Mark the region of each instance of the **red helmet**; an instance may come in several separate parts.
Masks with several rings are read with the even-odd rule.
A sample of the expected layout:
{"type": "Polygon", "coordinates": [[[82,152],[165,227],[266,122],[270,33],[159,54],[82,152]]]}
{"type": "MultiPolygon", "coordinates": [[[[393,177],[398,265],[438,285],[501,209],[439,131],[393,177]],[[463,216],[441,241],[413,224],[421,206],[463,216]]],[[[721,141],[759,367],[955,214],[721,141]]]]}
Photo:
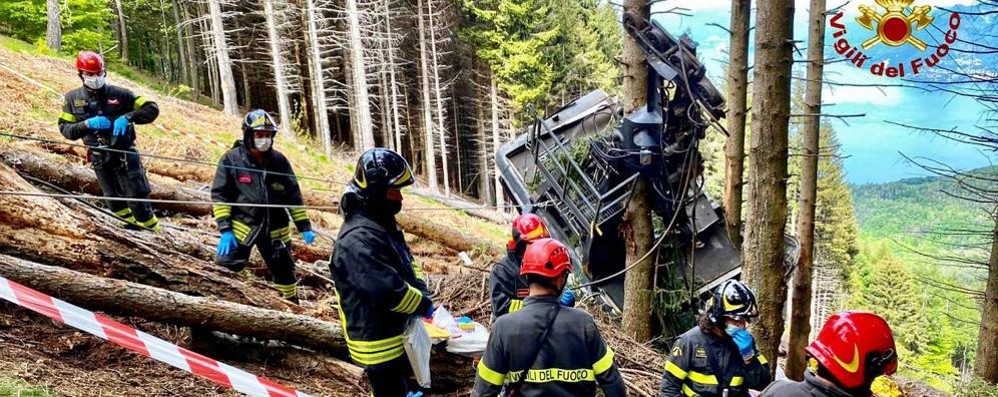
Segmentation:
{"type": "Polygon", "coordinates": [[[560,277],[564,272],[570,271],[572,266],[569,252],[567,247],[558,241],[550,238],[542,238],[535,241],[528,246],[525,252],[521,267],[520,275],[534,274],[550,278],[560,277]]]}
{"type": "Polygon", "coordinates": [[[105,71],[105,65],[102,57],[97,53],[90,51],[81,51],[76,58],[76,67],[78,71],[85,73],[94,74],[94,75],[101,74],[105,71]]]}
{"type": "Polygon", "coordinates": [[[513,250],[520,241],[533,241],[542,238],[549,238],[550,235],[542,219],[538,215],[528,213],[517,216],[512,223],[512,236],[507,245],[508,249],[513,250]]]}
{"type": "Polygon", "coordinates": [[[897,358],[896,347],[892,332],[886,320],[876,314],[865,312],[844,312],[834,314],[827,320],[817,337],[805,350],[826,368],[840,385],[848,389],[859,387],[870,383],[877,376],[894,374],[897,368],[897,358]]]}

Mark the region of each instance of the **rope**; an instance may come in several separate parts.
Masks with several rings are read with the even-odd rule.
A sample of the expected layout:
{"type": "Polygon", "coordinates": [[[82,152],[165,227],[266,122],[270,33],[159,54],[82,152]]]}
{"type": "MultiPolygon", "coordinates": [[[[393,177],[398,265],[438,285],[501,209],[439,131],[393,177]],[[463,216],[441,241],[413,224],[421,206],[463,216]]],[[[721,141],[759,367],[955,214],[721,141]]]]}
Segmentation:
{"type": "MultiPolygon", "coordinates": [[[[347,185],[349,183],[337,182],[328,179],[262,170],[251,168],[220,164],[216,164],[198,160],[186,159],[119,149],[96,147],[75,143],[58,141],[47,139],[0,132],[0,136],[46,143],[93,149],[114,153],[135,154],[145,157],[204,166],[218,167],[283,176],[303,180],[309,180],[326,183],[347,185]]],[[[519,208],[518,205],[452,207],[443,207],[405,208],[409,211],[457,210],[491,210],[519,208]]],[[[422,197],[438,200],[442,198],[416,192],[410,190],[409,194],[422,197]]],[[[181,204],[203,204],[207,202],[164,201],[162,203],[181,204]]],[[[294,206],[276,206],[284,208],[302,208],[321,209],[326,207],[294,206]]],[[[324,192],[331,192],[334,190],[324,189],[306,189],[302,190],[312,190],[324,192]]],[[[121,201],[128,201],[141,202],[146,200],[138,199],[127,199],[121,201]]],[[[534,206],[549,206],[551,203],[542,203],[534,206]]],[[[243,204],[227,204],[233,206],[250,206],[243,204]]]]}
{"type": "MultiPolygon", "coordinates": [[[[14,196],[58,198],[116,201],[133,202],[144,202],[156,204],[168,204],[201,205],[209,206],[214,205],[226,205],[236,207],[293,209],[307,209],[323,211],[330,211],[339,212],[339,206],[282,205],[278,204],[227,203],[191,200],[147,199],[129,198],[85,195],[83,194],[60,194],[36,192],[14,191],[0,191],[0,196],[14,196]]],[[[480,206],[478,207],[423,207],[405,208],[406,211],[444,211],[463,210],[486,209],[496,208],[496,206],[480,206]]],[[[551,204],[543,203],[546,206],[551,204]]]]}

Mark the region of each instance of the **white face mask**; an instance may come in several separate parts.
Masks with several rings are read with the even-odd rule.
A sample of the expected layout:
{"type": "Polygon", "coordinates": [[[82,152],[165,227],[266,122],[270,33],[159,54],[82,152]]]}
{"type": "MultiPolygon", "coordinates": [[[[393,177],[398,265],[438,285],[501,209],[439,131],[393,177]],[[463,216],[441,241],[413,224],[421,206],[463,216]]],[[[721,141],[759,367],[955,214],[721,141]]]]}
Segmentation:
{"type": "Polygon", "coordinates": [[[261,151],[268,151],[271,147],[273,142],[272,138],[254,138],[254,144],[257,149],[261,151]]]}
{"type": "Polygon", "coordinates": [[[102,88],[105,84],[105,76],[83,76],[83,82],[84,86],[88,87],[88,88],[96,90],[102,88]]]}

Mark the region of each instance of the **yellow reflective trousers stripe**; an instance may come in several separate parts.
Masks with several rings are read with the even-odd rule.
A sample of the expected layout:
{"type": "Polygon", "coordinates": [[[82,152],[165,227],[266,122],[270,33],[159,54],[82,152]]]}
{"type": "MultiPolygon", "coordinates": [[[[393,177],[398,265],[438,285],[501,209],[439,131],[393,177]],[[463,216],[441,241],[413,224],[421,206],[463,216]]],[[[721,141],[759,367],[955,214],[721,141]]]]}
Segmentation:
{"type": "Polygon", "coordinates": [[[410,314],[414,312],[418,307],[422,300],[423,296],[422,292],[412,286],[407,284],[407,290],[405,294],[398,304],[390,310],[396,312],[410,314]]]}
{"type": "Polygon", "coordinates": [[[291,230],[289,226],[278,229],[272,230],[270,233],[270,238],[274,240],[279,240],[285,243],[291,241],[291,230]]]}
{"type": "Polygon", "coordinates": [[[599,375],[609,370],[613,366],[614,362],[614,353],[608,345],[606,348],[606,353],[597,362],[593,364],[593,369],[596,375],[599,375]]]}
{"type": "Polygon", "coordinates": [[[496,386],[500,386],[504,384],[506,376],[506,374],[497,372],[489,368],[485,363],[484,359],[479,361],[478,368],[478,374],[482,379],[491,384],[496,386]]]}
{"type": "MultiPolygon", "coordinates": [[[[341,305],[337,305],[344,336],[347,342],[348,350],[352,359],[356,362],[363,365],[374,365],[390,361],[403,355],[404,351],[403,336],[401,335],[385,339],[373,341],[360,341],[352,340],[349,335],[346,317],[341,305]]],[[[337,298],[337,302],[342,302],[338,291],[333,288],[337,298]]]]}
{"type": "Polygon", "coordinates": [[[281,293],[283,298],[289,298],[293,297],[297,295],[297,291],[296,284],[278,284],[274,284],[275,288],[281,293]]]}

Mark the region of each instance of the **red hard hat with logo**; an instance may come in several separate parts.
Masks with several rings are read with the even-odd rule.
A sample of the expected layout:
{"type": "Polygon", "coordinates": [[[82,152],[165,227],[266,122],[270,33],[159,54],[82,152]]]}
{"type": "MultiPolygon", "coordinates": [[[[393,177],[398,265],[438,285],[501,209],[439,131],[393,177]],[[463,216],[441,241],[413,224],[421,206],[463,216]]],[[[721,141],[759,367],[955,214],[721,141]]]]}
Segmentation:
{"type": "Polygon", "coordinates": [[[104,59],[97,53],[90,51],[81,51],[76,58],[76,67],[78,71],[95,75],[102,74],[105,69],[104,59]]]}
{"type": "Polygon", "coordinates": [[[558,277],[572,269],[570,254],[567,247],[558,241],[550,238],[541,238],[532,242],[527,248],[525,252],[521,267],[520,275],[525,275],[532,274],[552,278],[558,277]]]}
{"type": "Polygon", "coordinates": [[[517,216],[513,221],[512,226],[512,235],[511,240],[507,243],[507,248],[511,250],[515,249],[517,244],[522,241],[530,242],[542,238],[549,238],[550,235],[542,219],[538,215],[528,213],[517,216]]]}
{"type": "Polygon", "coordinates": [[[854,388],[869,384],[877,376],[894,374],[897,368],[897,357],[895,341],[887,321],[876,314],[865,312],[840,312],[832,315],[826,322],[816,338],[805,350],[813,357],[845,388],[854,388]]]}

